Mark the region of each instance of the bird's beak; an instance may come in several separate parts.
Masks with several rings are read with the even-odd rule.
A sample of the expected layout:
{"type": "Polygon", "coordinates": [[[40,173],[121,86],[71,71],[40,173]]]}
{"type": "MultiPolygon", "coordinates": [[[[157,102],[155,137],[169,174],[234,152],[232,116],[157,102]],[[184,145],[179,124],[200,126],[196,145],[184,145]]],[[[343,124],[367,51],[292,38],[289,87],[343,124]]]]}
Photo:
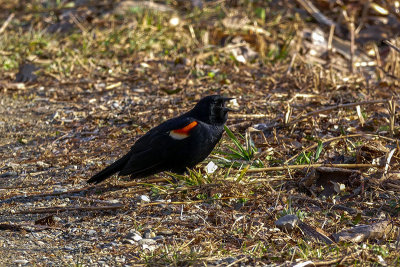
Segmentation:
{"type": "Polygon", "coordinates": [[[225,102],[230,102],[228,101],[232,100],[236,98],[225,97],[222,97],[222,100],[225,102]]]}
{"type": "MultiPolygon", "coordinates": [[[[228,107],[224,107],[223,110],[226,112],[234,112],[238,110],[236,110],[228,107]]],[[[228,102],[236,98],[224,97],[222,99],[224,103],[228,102]]]]}
{"type": "Polygon", "coordinates": [[[227,107],[224,107],[223,110],[225,112],[231,112],[238,111],[227,107]]]}

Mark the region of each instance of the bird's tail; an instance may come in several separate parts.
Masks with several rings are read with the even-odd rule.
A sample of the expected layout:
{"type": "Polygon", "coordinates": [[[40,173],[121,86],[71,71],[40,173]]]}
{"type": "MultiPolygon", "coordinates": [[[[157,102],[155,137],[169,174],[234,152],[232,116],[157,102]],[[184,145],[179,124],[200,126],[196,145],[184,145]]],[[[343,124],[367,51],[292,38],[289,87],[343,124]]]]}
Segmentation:
{"type": "Polygon", "coordinates": [[[113,163],[112,164],[93,176],[86,182],[89,183],[95,183],[97,184],[103,181],[112,175],[122,170],[123,168],[129,160],[130,158],[130,153],[127,153],[127,154],[113,163]]]}

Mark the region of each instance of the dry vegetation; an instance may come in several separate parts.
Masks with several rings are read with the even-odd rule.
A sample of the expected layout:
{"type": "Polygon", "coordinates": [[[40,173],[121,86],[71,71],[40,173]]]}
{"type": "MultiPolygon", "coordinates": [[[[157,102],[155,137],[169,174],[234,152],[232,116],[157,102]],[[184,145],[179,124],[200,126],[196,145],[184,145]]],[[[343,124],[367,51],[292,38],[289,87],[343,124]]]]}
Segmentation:
{"type": "Polygon", "coordinates": [[[269,264],[287,266],[357,265],[396,266],[400,264],[399,241],[400,181],[398,106],[400,76],[399,1],[328,1],[322,0],[274,1],[205,1],[202,6],[194,7],[187,1],[18,1],[3,1],[0,17],[0,265],[66,266],[201,265],[243,266],[269,264]],[[87,186],[85,180],[127,151],[136,138],[166,119],[186,111],[203,96],[216,93],[236,97],[238,113],[231,114],[223,140],[208,159],[186,175],[164,174],[133,181],[115,177],[97,186],[87,186]],[[277,228],[276,221],[286,215],[293,215],[299,220],[294,228],[277,228]],[[205,166],[211,161],[219,167],[214,173],[207,173],[205,166]]]}

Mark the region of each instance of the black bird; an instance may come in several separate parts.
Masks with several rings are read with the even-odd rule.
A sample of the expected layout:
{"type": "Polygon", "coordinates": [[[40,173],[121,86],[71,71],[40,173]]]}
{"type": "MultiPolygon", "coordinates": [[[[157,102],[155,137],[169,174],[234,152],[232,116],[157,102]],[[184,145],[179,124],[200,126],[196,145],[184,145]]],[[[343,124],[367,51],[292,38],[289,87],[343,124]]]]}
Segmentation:
{"type": "Polygon", "coordinates": [[[89,183],[99,183],[116,173],[121,176],[127,175],[131,175],[131,178],[140,178],[155,174],[164,171],[170,171],[176,173],[184,173],[187,168],[192,168],[207,157],[221,138],[224,130],[224,125],[227,120],[227,113],[232,110],[226,107],[225,103],[233,98],[224,97],[217,95],[212,95],[203,98],[196,104],[194,108],[178,117],[168,120],[149,131],[135,142],[128,153],[103,170],[96,174],[87,181],[89,183]]]}

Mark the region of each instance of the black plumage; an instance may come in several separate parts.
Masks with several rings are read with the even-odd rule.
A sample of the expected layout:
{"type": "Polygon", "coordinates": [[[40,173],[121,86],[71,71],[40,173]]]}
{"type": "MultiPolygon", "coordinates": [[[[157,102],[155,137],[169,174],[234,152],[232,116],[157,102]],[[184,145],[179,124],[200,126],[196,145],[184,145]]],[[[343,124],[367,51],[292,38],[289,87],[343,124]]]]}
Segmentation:
{"type": "Polygon", "coordinates": [[[217,95],[214,95],[205,97],[198,102],[194,108],[178,117],[168,120],[149,131],[135,142],[128,153],[89,179],[87,183],[99,183],[117,172],[119,176],[131,175],[131,178],[141,178],[164,171],[169,171],[177,173],[183,173],[188,168],[192,168],[207,157],[221,138],[224,130],[224,125],[227,120],[227,113],[232,110],[225,106],[225,103],[231,99],[217,95]]]}

